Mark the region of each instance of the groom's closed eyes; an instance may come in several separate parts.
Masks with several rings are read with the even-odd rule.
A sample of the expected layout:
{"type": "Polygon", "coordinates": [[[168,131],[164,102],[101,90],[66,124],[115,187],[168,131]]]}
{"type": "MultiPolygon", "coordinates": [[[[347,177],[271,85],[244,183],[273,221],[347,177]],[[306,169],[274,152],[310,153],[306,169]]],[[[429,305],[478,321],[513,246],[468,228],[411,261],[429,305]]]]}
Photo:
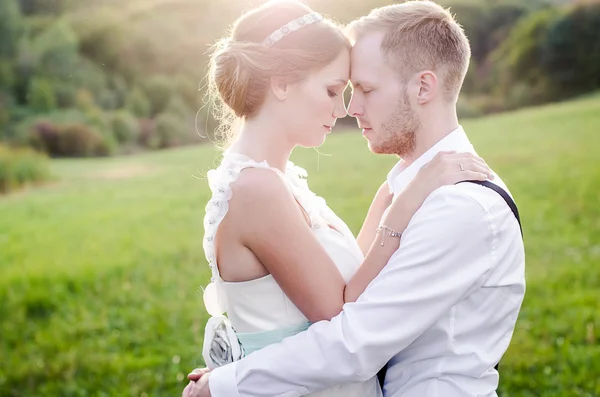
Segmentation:
{"type": "Polygon", "coordinates": [[[357,81],[354,82],[351,82],[351,86],[352,92],[359,90],[366,94],[372,91],[374,89],[365,83],[357,81]]]}

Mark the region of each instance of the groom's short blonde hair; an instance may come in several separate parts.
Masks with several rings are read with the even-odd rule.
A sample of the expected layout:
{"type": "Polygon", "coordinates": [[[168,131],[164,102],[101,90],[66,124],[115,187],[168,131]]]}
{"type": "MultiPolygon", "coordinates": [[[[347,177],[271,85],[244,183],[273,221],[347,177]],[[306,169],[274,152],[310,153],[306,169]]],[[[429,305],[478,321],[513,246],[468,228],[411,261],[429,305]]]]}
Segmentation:
{"type": "Polygon", "coordinates": [[[364,35],[371,32],[383,32],[385,36],[381,46],[386,62],[401,73],[401,78],[405,78],[414,73],[425,70],[433,70],[441,81],[444,97],[448,101],[456,101],[468,69],[471,54],[469,42],[462,28],[448,10],[431,1],[423,0],[413,0],[400,4],[396,4],[374,9],[366,16],[354,21],[348,25],[347,30],[350,39],[354,42],[364,35]]]}

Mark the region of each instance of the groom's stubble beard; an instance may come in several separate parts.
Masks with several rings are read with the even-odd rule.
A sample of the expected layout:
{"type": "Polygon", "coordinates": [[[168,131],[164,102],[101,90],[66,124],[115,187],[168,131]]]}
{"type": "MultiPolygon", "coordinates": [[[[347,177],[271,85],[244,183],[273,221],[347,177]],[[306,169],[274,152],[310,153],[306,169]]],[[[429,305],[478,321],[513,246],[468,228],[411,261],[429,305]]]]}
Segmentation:
{"type": "Polygon", "coordinates": [[[380,154],[395,154],[401,157],[406,157],[413,153],[416,146],[416,135],[421,123],[418,116],[410,104],[407,88],[405,87],[402,92],[400,100],[387,121],[382,124],[381,131],[381,138],[374,144],[372,144],[372,152],[380,154]]]}

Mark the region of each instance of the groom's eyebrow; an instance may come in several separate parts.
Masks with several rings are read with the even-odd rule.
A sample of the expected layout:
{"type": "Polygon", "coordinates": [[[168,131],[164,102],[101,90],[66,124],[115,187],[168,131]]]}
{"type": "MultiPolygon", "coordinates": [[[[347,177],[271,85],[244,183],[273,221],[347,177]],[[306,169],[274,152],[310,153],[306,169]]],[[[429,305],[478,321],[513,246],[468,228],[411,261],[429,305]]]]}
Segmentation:
{"type": "Polygon", "coordinates": [[[341,78],[334,80],[335,84],[336,83],[347,85],[348,83],[348,81],[341,78]]]}

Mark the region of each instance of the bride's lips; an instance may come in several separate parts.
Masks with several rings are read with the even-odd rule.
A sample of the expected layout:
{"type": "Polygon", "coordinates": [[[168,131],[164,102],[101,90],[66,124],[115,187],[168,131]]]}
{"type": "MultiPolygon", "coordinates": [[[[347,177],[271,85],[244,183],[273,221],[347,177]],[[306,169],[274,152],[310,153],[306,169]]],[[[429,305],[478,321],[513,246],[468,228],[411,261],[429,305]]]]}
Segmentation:
{"type": "Polygon", "coordinates": [[[329,132],[331,132],[332,128],[332,127],[327,125],[323,125],[324,128],[329,132]]]}

